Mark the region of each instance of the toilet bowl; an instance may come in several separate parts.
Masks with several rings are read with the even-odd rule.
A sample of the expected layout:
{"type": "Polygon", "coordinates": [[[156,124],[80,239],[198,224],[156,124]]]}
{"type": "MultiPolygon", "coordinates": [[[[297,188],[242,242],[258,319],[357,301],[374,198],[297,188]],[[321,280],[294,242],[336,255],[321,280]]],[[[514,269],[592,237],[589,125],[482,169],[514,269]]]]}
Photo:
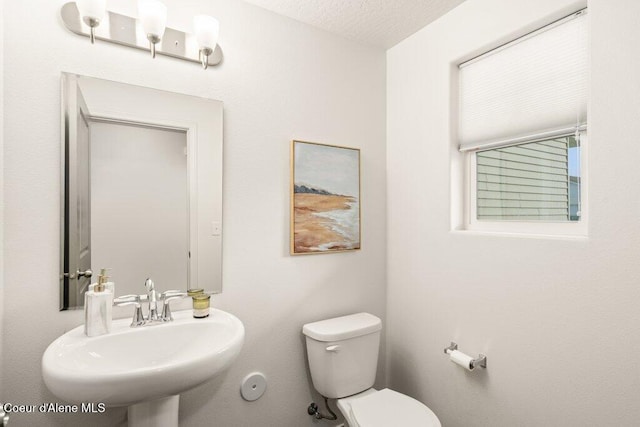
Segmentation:
{"type": "Polygon", "coordinates": [[[338,400],[337,404],[349,427],[387,427],[397,425],[405,427],[441,427],[441,423],[435,414],[425,405],[417,400],[398,392],[386,388],[381,390],[369,389],[359,394],[338,400]]]}
{"type": "Polygon", "coordinates": [[[376,375],[381,325],[381,319],[369,313],[360,313],[311,323],[303,325],[303,333],[306,338],[307,353],[312,381],[315,388],[323,397],[337,399],[337,404],[349,427],[386,427],[400,424],[404,427],[442,427],[437,417],[426,405],[404,394],[388,389],[376,390],[372,388],[376,375]]]}

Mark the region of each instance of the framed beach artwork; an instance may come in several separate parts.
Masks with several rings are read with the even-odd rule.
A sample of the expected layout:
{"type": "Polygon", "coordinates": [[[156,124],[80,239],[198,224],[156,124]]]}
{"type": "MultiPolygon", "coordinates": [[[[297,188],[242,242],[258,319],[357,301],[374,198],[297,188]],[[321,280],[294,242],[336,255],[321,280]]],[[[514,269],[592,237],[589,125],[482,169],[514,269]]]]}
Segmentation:
{"type": "Polygon", "coordinates": [[[293,140],[291,147],[291,254],[306,254],[329,253],[356,250],[360,248],[360,150],[358,149],[293,140]]]}

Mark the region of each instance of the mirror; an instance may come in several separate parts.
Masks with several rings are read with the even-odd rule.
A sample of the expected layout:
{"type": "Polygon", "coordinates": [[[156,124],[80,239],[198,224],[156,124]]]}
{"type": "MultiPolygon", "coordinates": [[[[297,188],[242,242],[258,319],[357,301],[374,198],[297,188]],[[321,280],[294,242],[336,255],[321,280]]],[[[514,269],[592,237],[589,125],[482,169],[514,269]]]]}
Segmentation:
{"type": "Polygon", "coordinates": [[[109,268],[109,274],[115,283],[116,295],[143,294],[145,278],[151,277],[159,290],[201,288],[217,293],[222,291],[222,102],[208,99],[67,73],[62,73],[62,166],[60,310],[83,307],[85,292],[101,268],[109,268]]]}

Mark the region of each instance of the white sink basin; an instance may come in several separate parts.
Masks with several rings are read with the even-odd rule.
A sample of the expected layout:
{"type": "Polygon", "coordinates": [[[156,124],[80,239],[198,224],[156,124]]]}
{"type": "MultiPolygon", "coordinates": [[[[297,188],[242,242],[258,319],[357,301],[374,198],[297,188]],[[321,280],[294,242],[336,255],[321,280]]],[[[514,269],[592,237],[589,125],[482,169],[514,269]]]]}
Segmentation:
{"type": "Polygon", "coordinates": [[[91,402],[101,402],[109,406],[127,406],[146,401],[177,395],[208,380],[231,364],[239,353],[244,341],[244,326],[238,318],[224,311],[212,309],[209,317],[202,319],[193,319],[191,310],[174,312],[174,321],[155,325],[130,328],[131,318],[114,320],[111,334],[95,337],[86,337],[83,324],[64,334],[48,346],[41,361],[44,381],[51,392],[59,398],[72,403],[91,402]]]}

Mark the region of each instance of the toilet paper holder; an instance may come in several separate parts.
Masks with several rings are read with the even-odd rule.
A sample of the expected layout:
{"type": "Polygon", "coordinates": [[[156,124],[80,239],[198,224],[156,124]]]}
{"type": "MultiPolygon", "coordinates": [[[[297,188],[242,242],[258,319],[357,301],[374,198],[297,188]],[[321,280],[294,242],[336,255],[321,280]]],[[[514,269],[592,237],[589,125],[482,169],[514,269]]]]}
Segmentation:
{"type": "MultiPolygon", "coordinates": [[[[483,354],[479,354],[478,357],[470,361],[470,365],[469,367],[471,370],[478,366],[486,369],[487,365],[487,357],[483,354]]],[[[458,349],[458,344],[452,341],[449,346],[444,349],[444,354],[449,354],[453,351],[458,349]]]]}

